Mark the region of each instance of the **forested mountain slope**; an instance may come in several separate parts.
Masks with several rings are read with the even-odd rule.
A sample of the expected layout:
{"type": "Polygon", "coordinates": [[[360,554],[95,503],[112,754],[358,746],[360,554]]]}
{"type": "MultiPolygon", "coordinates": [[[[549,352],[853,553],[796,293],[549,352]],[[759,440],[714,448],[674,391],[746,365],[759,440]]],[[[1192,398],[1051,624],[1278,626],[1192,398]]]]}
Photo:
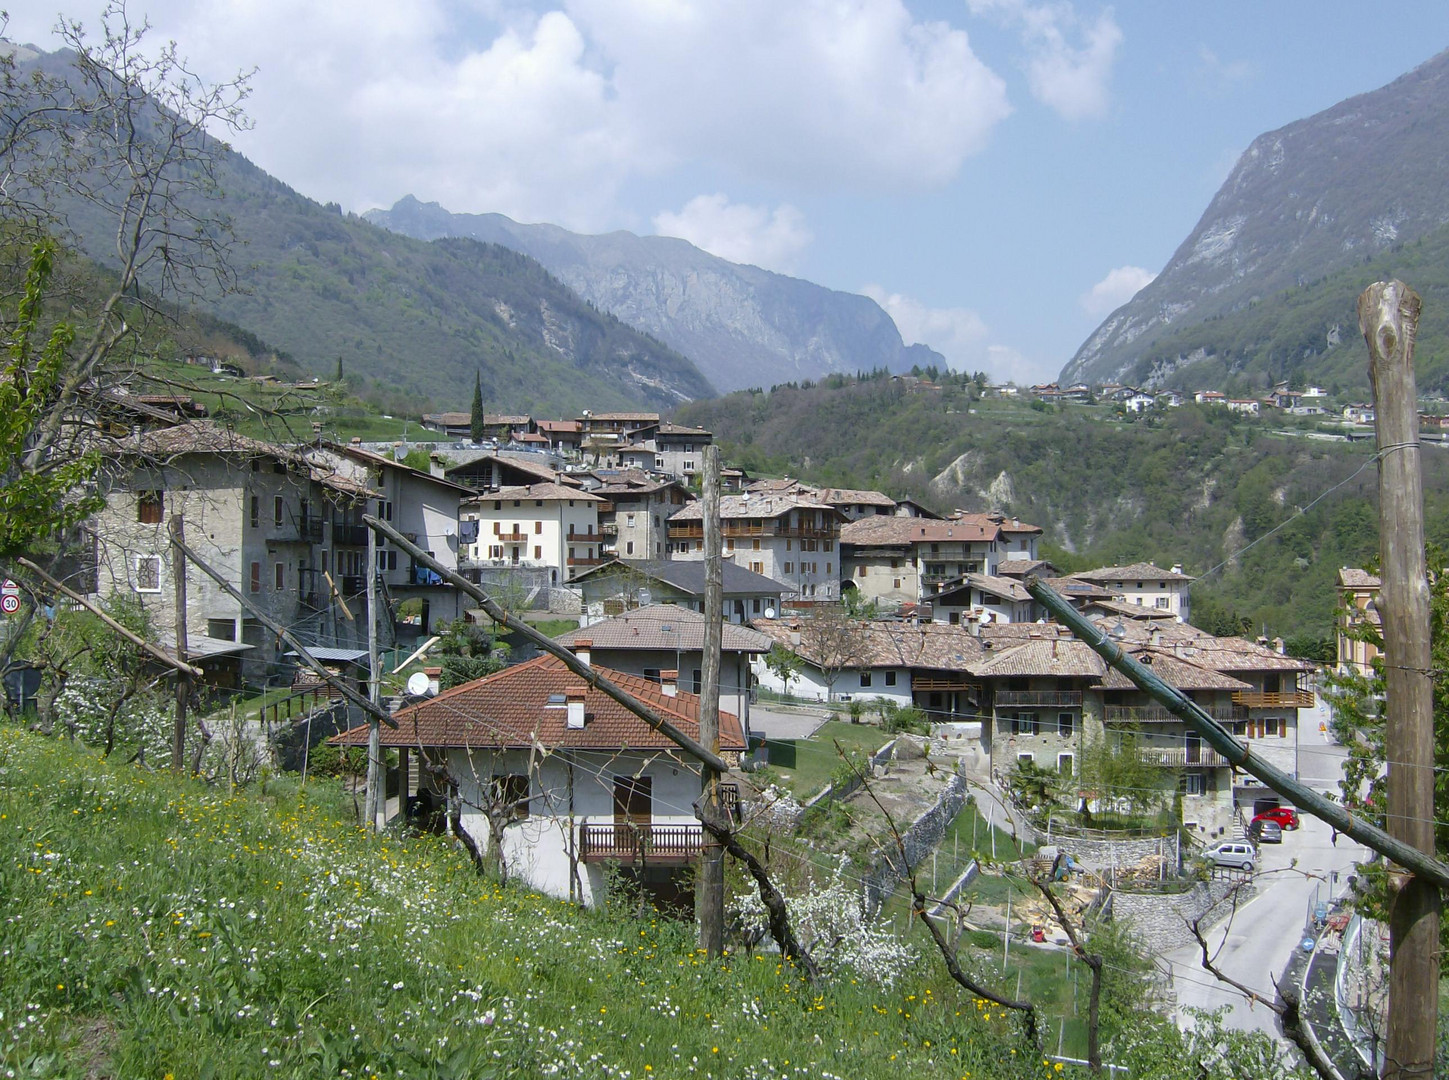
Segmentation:
{"type": "Polygon", "coordinates": [[[681,239],[619,231],[603,235],[580,235],[550,224],[521,224],[499,214],[461,214],[406,196],[389,209],[367,212],[366,219],[415,238],[468,237],[502,245],[535,258],[591,303],[690,356],[714,386],[723,391],[881,368],[898,371],[944,363],[942,356],[923,345],[905,346],[893,321],[874,300],[714,256],[681,239]]]}

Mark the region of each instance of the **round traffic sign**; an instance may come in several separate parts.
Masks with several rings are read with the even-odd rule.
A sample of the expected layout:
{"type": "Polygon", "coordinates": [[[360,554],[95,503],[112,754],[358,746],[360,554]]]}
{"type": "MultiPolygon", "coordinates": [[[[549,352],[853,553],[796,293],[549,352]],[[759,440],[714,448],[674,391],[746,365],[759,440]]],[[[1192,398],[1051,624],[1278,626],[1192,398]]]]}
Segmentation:
{"type": "Polygon", "coordinates": [[[11,614],[17,612],[20,606],[20,600],[18,596],[10,594],[0,597],[0,611],[6,614],[11,614]]]}

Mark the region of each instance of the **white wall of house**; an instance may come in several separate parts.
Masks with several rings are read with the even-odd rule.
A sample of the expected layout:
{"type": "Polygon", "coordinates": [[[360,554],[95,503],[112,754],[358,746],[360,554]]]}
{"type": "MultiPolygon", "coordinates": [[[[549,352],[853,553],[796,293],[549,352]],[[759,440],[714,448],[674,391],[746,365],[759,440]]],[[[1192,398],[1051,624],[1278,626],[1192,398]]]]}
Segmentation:
{"type": "Polygon", "coordinates": [[[842,583],[847,580],[854,584],[860,598],[865,601],[877,600],[895,604],[916,602],[920,597],[920,580],[918,567],[914,559],[899,552],[890,553],[871,549],[852,553],[843,565],[842,583]]]}
{"type": "Polygon", "coordinates": [[[608,825],[614,822],[614,779],[646,775],[652,782],[652,823],[659,825],[699,825],[691,806],[700,793],[700,774],[677,759],[662,754],[556,751],[530,771],[528,752],[454,749],[448,751],[449,770],[459,781],[460,825],[483,851],[490,835],[486,814],[477,808],[487,802],[482,793],[493,777],[512,774],[530,776],[531,801],[528,818],[509,825],[504,831],[503,850],[509,874],[527,881],[535,889],[561,899],[575,898],[590,906],[603,899],[605,864],[573,862],[570,854],[578,850],[579,826],[590,824],[608,825]]]}
{"type": "Polygon", "coordinates": [[[480,522],[478,542],[467,546],[468,557],[476,564],[505,566],[510,565],[551,569],[560,583],[598,561],[600,540],[584,538],[598,536],[597,499],[587,496],[572,498],[483,498],[463,504],[463,519],[476,519],[480,522]]]}
{"type": "MultiPolygon", "coordinates": [[[[910,668],[878,667],[864,670],[852,668],[843,670],[837,676],[832,689],[836,701],[860,700],[890,702],[906,707],[912,704],[910,668]],[[868,685],[862,685],[862,677],[868,677],[868,685]]],[[[793,697],[821,702],[828,701],[831,690],[821,670],[807,661],[801,672],[790,679],[788,692],[793,697]]],[[[753,662],[754,677],[758,685],[774,693],[786,693],[783,680],[770,670],[761,657],[753,662]]]]}

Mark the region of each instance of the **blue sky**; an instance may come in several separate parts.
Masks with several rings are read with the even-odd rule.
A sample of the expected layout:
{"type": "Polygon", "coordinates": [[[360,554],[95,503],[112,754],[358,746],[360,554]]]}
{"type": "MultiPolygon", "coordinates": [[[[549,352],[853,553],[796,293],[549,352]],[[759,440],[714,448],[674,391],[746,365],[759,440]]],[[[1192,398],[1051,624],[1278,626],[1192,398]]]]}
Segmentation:
{"type": "MultiPolygon", "coordinates": [[[[1449,3],[1402,2],[1385,11],[1392,29],[1367,31],[1361,6],[1326,2],[1103,3],[1045,0],[486,0],[315,0],[157,0],[147,10],[157,41],[174,38],[199,71],[215,79],[254,67],[253,129],[233,141],[257,163],[306,195],[360,212],[410,193],[460,211],[491,211],[591,232],[620,228],[682,236],[719,254],[878,298],[907,336],[943,351],[954,366],[1030,382],[1054,375],[1106,313],[1165,264],[1253,137],[1390,81],[1449,46],[1449,3]]],[[[49,48],[53,15],[13,10],[8,36],[49,48]]],[[[92,11],[71,7],[66,14],[95,22],[92,11]]]]}

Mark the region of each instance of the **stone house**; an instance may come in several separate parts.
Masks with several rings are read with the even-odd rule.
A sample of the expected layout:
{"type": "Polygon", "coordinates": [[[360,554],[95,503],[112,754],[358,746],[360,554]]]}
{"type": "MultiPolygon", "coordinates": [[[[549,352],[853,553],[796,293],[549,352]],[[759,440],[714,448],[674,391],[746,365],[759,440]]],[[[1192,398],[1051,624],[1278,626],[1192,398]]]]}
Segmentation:
{"type": "Polygon", "coordinates": [[[1169,613],[1184,622],[1190,619],[1190,586],[1193,579],[1183,573],[1180,564],[1168,569],[1159,568],[1150,562],[1118,566],[1112,566],[1075,573],[1069,578],[1094,585],[1110,592],[1112,597],[1129,604],[1154,608],[1169,613]]]}
{"type": "Polygon", "coordinates": [[[584,488],[603,500],[599,505],[599,525],[604,539],[601,545],[602,556],[619,558],[629,561],[652,561],[666,558],[669,544],[667,523],[670,516],[693,501],[693,497],[678,481],[659,477],[640,470],[597,470],[581,477],[584,488]]]}
{"type": "MultiPolygon", "coordinates": [[[[581,596],[585,626],[594,621],[653,603],[675,604],[702,613],[704,605],[705,565],[701,560],[633,563],[612,560],[580,573],[570,583],[570,588],[581,596]]],[[[783,584],[748,570],[726,559],[722,564],[724,618],[726,622],[738,623],[769,618],[780,611],[782,594],[787,590],[783,584]]]]}
{"type": "MultiPolygon", "coordinates": [[[[785,600],[831,601],[839,598],[841,514],[835,509],[805,496],[745,494],[720,497],[724,558],[786,585],[785,600]]],[[[694,503],[676,512],[669,520],[669,538],[673,546],[670,558],[681,561],[704,559],[702,505],[694,503]]]]}

